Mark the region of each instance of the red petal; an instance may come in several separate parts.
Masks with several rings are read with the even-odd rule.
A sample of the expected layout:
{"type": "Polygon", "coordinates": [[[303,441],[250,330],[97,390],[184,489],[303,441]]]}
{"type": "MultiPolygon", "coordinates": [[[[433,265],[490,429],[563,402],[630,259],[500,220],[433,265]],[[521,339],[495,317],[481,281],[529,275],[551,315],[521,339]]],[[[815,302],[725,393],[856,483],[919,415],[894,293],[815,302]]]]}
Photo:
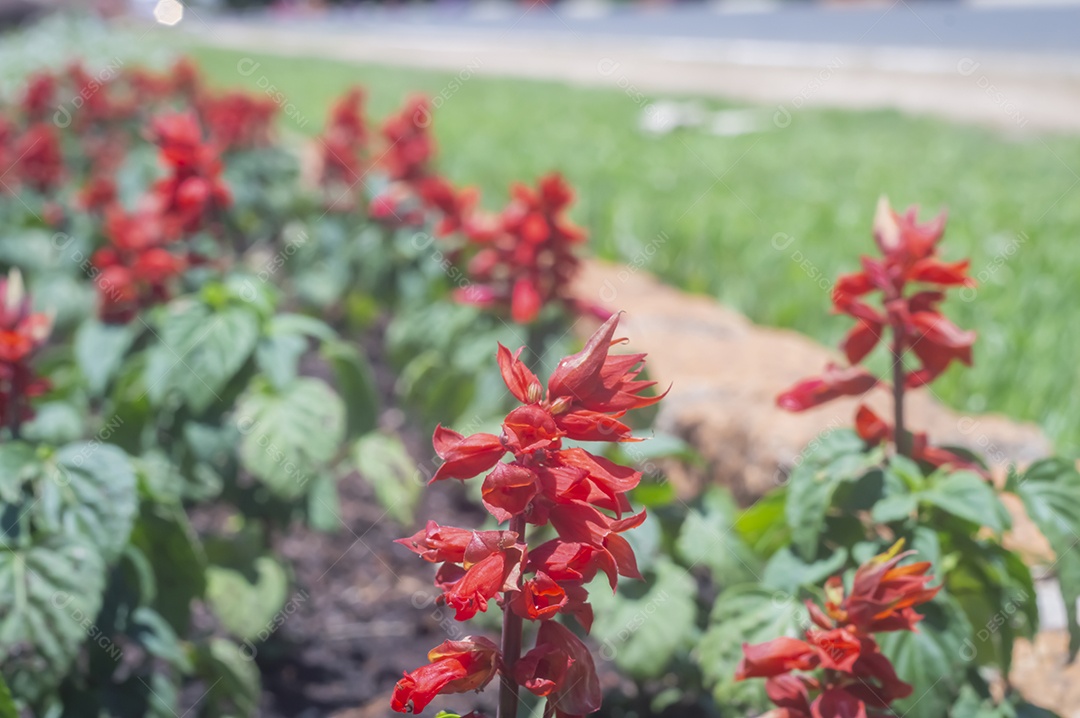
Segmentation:
{"type": "Polygon", "coordinates": [[[819,664],[819,656],[812,646],[803,641],[788,637],[781,637],[765,643],[755,645],[743,644],[743,657],[736,671],[736,681],[754,677],[772,677],[794,670],[810,670],[819,664]]]}
{"type": "Polygon", "coordinates": [[[870,353],[880,340],[883,328],[881,323],[871,323],[860,320],[844,339],[841,346],[850,364],[857,364],[870,353]]]}
{"type": "Polygon", "coordinates": [[[498,344],[497,359],[501,374],[506,385],[513,395],[521,402],[526,404],[539,402],[542,392],[542,386],[539,380],[519,358],[524,348],[520,348],[512,354],[502,343],[498,344]]]}
{"type": "Polygon", "coordinates": [[[492,468],[506,454],[506,449],[499,438],[490,434],[480,433],[465,437],[458,433],[440,425],[436,428],[433,438],[433,443],[436,453],[444,462],[432,477],[431,482],[448,478],[466,479],[471,478],[492,468]]]}
{"type": "Polygon", "coordinates": [[[536,473],[527,468],[516,464],[499,463],[485,478],[482,489],[482,503],[500,524],[516,515],[522,514],[539,491],[536,473]]]}

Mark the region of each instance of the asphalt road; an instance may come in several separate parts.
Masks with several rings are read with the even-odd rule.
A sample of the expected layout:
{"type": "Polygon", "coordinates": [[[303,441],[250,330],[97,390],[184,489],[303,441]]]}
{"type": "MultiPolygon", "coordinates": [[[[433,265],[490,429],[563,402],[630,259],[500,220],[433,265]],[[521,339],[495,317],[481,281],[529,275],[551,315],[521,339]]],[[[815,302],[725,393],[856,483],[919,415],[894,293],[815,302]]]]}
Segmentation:
{"type": "Polygon", "coordinates": [[[878,47],[986,50],[1013,53],[1063,55],[1080,55],[1080,4],[1029,7],[970,5],[956,2],[924,2],[901,0],[851,7],[813,5],[796,2],[725,6],[696,3],[651,7],[579,2],[549,6],[537,5],[530,10],[510,2],[473,4],[446,0],[433,5],[363,6],[312,17],[263,15],[246,21],[336,33],[412,27],[436,31],[440,29],[506,33],[548,33],[579,38],[586,43],[590,36],[743,40],[878,47]]]}

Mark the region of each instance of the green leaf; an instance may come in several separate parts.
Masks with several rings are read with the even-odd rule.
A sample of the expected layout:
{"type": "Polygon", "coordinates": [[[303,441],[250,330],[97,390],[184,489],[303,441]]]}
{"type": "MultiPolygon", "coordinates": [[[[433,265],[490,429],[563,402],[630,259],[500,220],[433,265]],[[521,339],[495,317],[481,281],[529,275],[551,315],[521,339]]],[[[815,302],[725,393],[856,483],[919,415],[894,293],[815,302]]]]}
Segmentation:
{"type": "Polygon", "coordinates": [[[177,633],[186,635],[190,618],[190,608],[192,600],[203,595],[205,587],[206,556],[184,512],[179,506],[144,503],[131,537],[131,543],[145,555],[155,572],[155,583],[158,590],[153,606],[177,633]]]}
{"type": "Polygon", "coordinates": [[[271,334],[261,338],[256,346],[255,355],[258,368],[269,380],[276,389],[283,389],[297,377],[299,360],[307,349],[308,341],[302,336],[294,334],[271,334]]]}
{"type": "Polygon", "coordinates": [[[791,531],[785,519],[785,509],[788,492],[786,487],[777,487],[741,513],[737,519],[734,526],[739,535],[758,555],[767,557],[791,543],[791,531]]]}
{"type": "Polygon", "coordinates": [[[79,369],[86,379],[88,388],[92,395],[102,395],[120,367],[126,353],[139,333],[142,323],[135,322],[125,325],[105,324],[93,318],[82,323],[77,330],[74,337],[74,355],[79,369]]]}
{"type": "Polygon", "coordinates": [[[186,405],[196,412],[205,410],[218,399],[226,384],[242,367],[254,351],[259,334],[259,317],[252,310],[242,307],[227,307],[214,312],[205,304],[179,300],[168,306],[158,331],[158,343],[150,350],[146,370],[147,391],[152,401],[157,405],[171,392],[175,392],[186,405]]]}
{"type": "Polygon", "coordinates": [[[270,322],[270,334],[297,334],[313,338],[321,342],[333,342],[339,338],[333,328],[324,322],[316,318],[301,314],[287,313],[274,316],[270,322]]]}
{"type": "Polygon", "coordinates": [[[90,545],[62,536],[55,536],[26,548],[0,550],[0,594],[6,598],[0,602],[0,662],[14,694],[31,703],[52,693],[67,674],[100,609],[104,587],[104,563],[99,553],[90,545]]]}
{"type": "Polygon", "coordinates": [[[127,543],[138,508],[138,494],[135,472],[127,455],[117,447],[96,442],[84,442],[65,446],[57,451],[53,459],[45,468],[44,480],[39,487],[40,500],[34,509],[45,525],[63,531],[74,539],[88,541],[100,551],[106,562],[110,563],[118,557],[127,543]]]}
{"type": "Polygon", "coordinates": [[[811,442],[800,463],[793,469],[789,478],[785,515],[792,530],[793,546],[805,558],[812,558],[817,555],[820,536],[826,525],[826,516],[832,504],[834,492],[844,483],[856,481],[881,460],[880,452],[867,450],[861,439],[851,430],[836,430],[820,436],[811,442]]]}
{"type": "Polygon", "coordinates": [[[916,689],[911,696],[894,704],[897,713],[911,718],[940,718],[948,714],[948,710],[965,681],[965,675],[975,650],[971,645],[972,628],[962,609],[946,594],[940,594],[933,602],[923,606],[918,610],[926,616],[918,625],[918,632],[900,631],[878,635],[878,639],[883,653],[891,660],[900,679],[911,684],[916,689]]]}
{"type": "Polygon", "coordinates": [[[1050,459],[1034,463],[1023,476],[1007,487],[1019,496],[1029,517],[1045,537],[1056,554],[1054,569],[1057,573],[1066,611],[1070,636],[1070,660],[1075,657],[1080,646],[1080,624],[1077,619],[1077,602],[1080,598],[1080,552],[1074,550],[1080,541],[1080,473],[1066,461],[1059,459],[1050,459]]]}
{"type": "Polygon", "coordinates": [[[31,420],[23,424],[21,434],[23,439],[36,443],[42,443],[54,446],[78,440],[83,436],[85,411],[63,401],[55,401],[39,404],[35,409],[35,415],[31,420]]]}
{"type": "Polygon", "coordinates": [[[942,480],[917,495],[920,503],[931,505],[964,520],[986,526],[998,534],[1009,528],[1010,518],[1007,510],[999,500],[996,492],[986,479],[970,471],[958,471],[947,476],[942,480]]]}
{"type": "Polygon", "coordinates": [[[237,425],[243,435],[240,445],[240,458],[244,468],[263,481],[274,493],[283,498],[294,498],[306,492],[313,475],[326,469],[326,463],[335,456],[344,437],[344,407],[341,400],[323,381],[312,378],[300,378],[280,392],[254,390],[244,396],[237,408],[237,425]]]}
{"type": "Polygon", "coordinates": [[[380,405],[379,394],[371,367],[362,353],[350,345],[340,341],[332,341],[324,344],[322,348],[323,356],[333,369],[338,390],[347,408],[347,437],[357,437],[372,431],[376,428],[380,405]]]}
{"type": "Polygon", "coordinates": [[[918,502],[916,496],[911,494],[892,494],[875,503],[871,512],[871,516],[874,521],[880,523],[888,523],[905,521],[916,511],[918,502]]]}
{"type": "Polygon", "coordinates": [[[19,718],[19,714],[14,702],[10,689],[3,677],[4,676],[0,676],[0,718],[19,718]]]}
{"type": "Polygon", "coordinates": [[[210,715],[227,716],[251,716],[256,713],[261,692],[260,674],[250,652],[230,640],[222,638],[211,638],[207,643],[198,645],[195,651],[195,669],[209,687],[204,700],[210,715]]]}
{"type": "Polygon", "coordinates": [[[269,556],[260,556],[244,571],[228,566],[213,565],[208,567],[206,596],[215,613],[229,632],[243,640],[255,640],[263,630],[267,630],[275,616],[288,598],[289,579],[287,570],[277,561],[269,556]]]}
{"type": "Polygon", "coordinates": [[[734,678],[737,666],[742,659],[742,643],[758,644],[783,636],[800,637],[808,620],[804,605],[791,595],[783,591],[772,591],[761,586],[748,584],[729,588],[718,597],[713,607],[708,629],[700,641],[697,650],[697,657],[707,687],[711,687],[717,702],[722,705],[746,705],[763,711],[772,705],[765,696],[763,681],[736,682],[734,678]]]}
{"type": "Polygon", "coordinates": [[[309,525],[315,530],[327,533],[338,531],[342,526],[340,500],[338,493],[336,477],[329,473],[317,475],[313,480],[312,487],[307,498],[307,516],[309,525]]]}
{"type": "Polygon", "coordinates": [[[926,479],[921,469],[917,463],[911,459],[899,454],[895,454],[889,457],[887,470],[902,481],[909,491],[918,491],[925,487],[926,479]]]}
{"type": "Polygon", "coordinates": [[[675,546],[676,555],[690,566],[703,565],[711,570],[714,580],[724,586],[756,580],[761,569],[761,561],[745,543],[733,528],[739,511],[729,492],[719,487],[711,487],[703,496],[699,504],[690,510],[683,522],[675,546]]]}
{"type": "Polygon", "coordinates": [[[24,483],[30,480],[40,471],[41,461],[33,447],[25,442],[7,442],[0,444],[0,501],[13,504],[18,503],[21,498],[24,483]]]}
{"type": "Polygon", "coordinates": [[[355,466],[362,476],[373,488],[380,504],[391,517],[403,524],[410,524],[413,520],[413,513],[423,487],[423,481],[405,447],[397,436],[379,433],[373,433],[363,437],[355,443],[352,454],[355,466]]]}
{"type": "Polygon", "coordinates": [[[132,635],[147,651],[150,655],[165,661],[171,666],[179,671],[186,672],[192,669],[190,659],[183,649],[181,641],[171,626],[158,612],[147,606],[138,606],[132,614],[131,618],[133,626],[131,631],[132,635]]]}
{"type": "Polygon", "coordinates": [[[614,662],[623,673],[637,679],[658,678],[666,673],[678,656],[683,655],[694,643],[698,633],[697,622],[696,582],[686,570],[665,557],[659,557],[654,563],[651,575],[646,575],[646,586],[621,586],[617,595],[601,588],[590,595],[596,615],[591,635],[600,643],[599,658],[614,662]]]}
{"type": "Polygon", "coordinates": [[[797,593],[801,587],[816,587],[832,576],[841,573],[848,557],[848,551],[841,546],[829,554],[825,558],[811,562],[806,562],[790,548],[782,549],[773,555],[765,567],[761,581],[764,586],[778,589],[791,593],[797,593]]]}

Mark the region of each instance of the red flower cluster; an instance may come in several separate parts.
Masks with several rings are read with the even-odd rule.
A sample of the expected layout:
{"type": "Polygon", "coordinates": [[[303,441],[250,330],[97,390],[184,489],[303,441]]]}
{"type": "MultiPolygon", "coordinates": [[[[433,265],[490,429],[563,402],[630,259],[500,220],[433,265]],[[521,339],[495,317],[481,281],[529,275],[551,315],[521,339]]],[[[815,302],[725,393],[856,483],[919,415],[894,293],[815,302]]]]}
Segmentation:
{"type": "Polygon", "coordinates": [[[931,600],[940,588],[927,588],[929,563],[922,562],[899,566],[900,562],[915,552],[900,552],[903,542],[898,542],[890,551],[872,559],[856,571],[850,593],[846,595],[841,577],[832,577],[825,585],[827,599],[824,610],[812,602],[806,602],[814,626],[805,631],[805,640],[783,637],[763,644],[743,646],[743,658],[737,669],[736,680],[758,677],[766,678],[766,692],[779,711],[773,714],[783,718],[850,718],[875,714],[892,715],[888,710],[892,702],[910,695],[913,687],[899,679],[889,660],[881,653],[874,634],[901,630],[914,631],[922,617],[913,608],[931,600]],[[814,676],[795,672],[818,671],[814,676]]]}
{"type": "Polygon", "coordinates": [[[408,99],[400,112],[388,118],[383,124],[382,133],[388,146],[382,159],[391,182],[414,183],[431,174],[430,165],[435,153],[435,142],[429,130],[432,118],[430,102],[425,96],[415,96],[408,99]]]}
{"type": "Polygon", "coordinates": [[[331,107],[328,123],[319,139],[322,147],[320,184],[326,189],[336,191],[348,190],[355,186],[361,179],[368,138],[367,124],[364,115],[364,92],[360,87],[353,87],[331,107]]]}
{"type": "Polygon", "coordinates": [[[0,426],[12,428],[33,416],[28,400],[42,394],[50,387],[47,380],[36,376],[30,366],[32,355],[43,346],[51,331],[53,318],[45,314],[31,312],[31,298],[25,293],[21,276],[17,270],[13,270],[8,277],[0,280],[0,426]]]}
{"type": "Polygon", "coordinates": [[[527,324],[535,320],[544,306],[557,302],[566,305],[576,313],[588,312],[606,320],[611,314],[597,306],[584,304],[569,295],[569,284],[579,270],[580,262],[574,249],[586,239],[586,233],[566,218],[565,211],[574,198],[573,190],[557,172],[540,179],[536,190],[520,184],[512,186],[512,201],[500,215],[493,217],[473,217],[464,223],[464,230],[472,246],[477,250],[467,267],[472,284],[456,291],[455,297],[458,301],[496,309],[507,314],[517,323],[527,324]]]}
{"type": "Polygon", "coordinates": [[[112,323],[125,323],[132,320],[140,309],[165,301],[170,297],[169,282],[185,268],[185,260],[168,250],[161,218],[152,208],[128,215],[120,207],[113,207],[108,211],[105,221],[105,233],[111,245],[97,251],[93,257],[93,264],[98,271],[96,278],[101,304],[100,312],[103,320],[112,323]]]}
{"type": "Polygon", "coordinates": [[[450,183],[436,175],[431,166],[435,153],[435,143],[429,128],[432,120],[430,101],[424,96],[414,96],[408,99],[400,112],[389,117],[383,124],[382,135],[388,145],[381,158],[389,183],[370,203],[369,214],[375,220],[392,227],[415,226],[423,223],[426,210],[453,212],[457,205],[456,192],[450,183]]]}
{"type": "MultiPolygon", "coordinates": [[[[857,323],[840,344],[850,365],[847,369],[830,364],[822,376],[804,380],[777,396],[777,406],[790,411],[803,411],[843,396],[859,396],[884,383],[858,364],[889,334],[897,396],[902,398],[903,390],[922,386],[934,380],[955,360],[970,366],[975,332],[960,329],[939,312],[946,288],[973,285],[967,274],[968,261],[945,263],[937,257],[937,245],[944,233],[944,214],[925,224],[919,224],[914,207],[898,215],[882,197],[875,219],[874,236],[882,258],[862,257],[862,271],[839,277],[832,293],[834,309],[855,319],[857,323]],[[902,362],[905,354],[914,354],[920,366],[909,371],[902,362]],[[873,307],[865,299],[872,293],[880,293],[880,308],[873,307]]],[[[863,405],[858,410],[857,427],[863,438],[875,444],[903,433],[895,430],[863,405]]],[[[967,464],[953,453],[928,447],[925,435],[913,435],[909,454],[932,464],[967,464]]]]}
{"type": "Polygon", "coordinates": [[[160,147],[162,159],[171,174],[154,184],[153,192],[160,205],[160,209],[168,236],[173,237],[202,230],[218,211],[227,207],[231,202],[231,193],[221,177],[222,165],[217,147],[204,139],[198,118],[191,112],[163,114],[152,121],[150,134],[154,142],[160,147]]]}
{"type": "Polygon", "coordinates": [[[17,161],[17,174],[22,183],[37,192],[44,194],[51,192],[59,186],[65,175],[65,165],[59,135],[51,123],[39,122],[30,126],[17,138],[13,151],[17,161]]]}
{"type": "Polygon", "coordinates": [[[268,146],[271,140],[271,126],[279,107],[271,98],[260,99],[242,92],[228,92],[218,95],[203,92],[197,99],[197,108],[202,124],[208,128],[211,140],[223,152],[234,150],[244,150],[268,146]]]}
{"type": "Polygon", "coordinates": [[[396,686],[392,706],[399,712],[420,712],[436,695],[482,688],[498,671],[515,693],[518,685],[550,701],[557,716],[579,716],[599,710],[601,694],[592,658],[579,637],[553,619],[558,613],[574,617],[587,633],[593,619],[585,584],[604,571],[614,591],[618,576],[640,578],[633,552],[622,533],[641,524],[646,513],[633,514],[626,494],[639,484],[641,473],[578,448],[563,448],[563,440],[620,442],[633,440],[630,428],[618,420],[628,411],[651,405],[663,397],[640,395],[655,383],[638,379],[644,354],[609,355],[618,321],[616,314],[592,336],[582,351],[559,362],[545,388],[516,354],[499,345],[498,362],[506,386],[522,405],[506,415],[500,436],[480,433],[467,437],[440,426],[434,436],[435,451],[444,462],[431,480],[468,479],[487,472],[482,485],[483,504],[500,523],[509,521],[509,530],[478,531],[440,526],[433,521],[413,536],[398,541],[429,562],[442,562],[435,583],[443,592],[440,600],[454,609],[457,620],[467,620],[496,600],[520,635],[522,619],[541,622],[536,645],[523,656],[505,655],[481,638],[443,644],[432,656],[432,664],[406,675],[396,686]],[[526,524],[552,527],[557,537],[535,546],[527,545],[526,524]]]}
{"type": "Polygon", "coordinates": [[[21,99],[20,108],[28,121],[33,122],[45,121],[56,108],[55,98],[58,90],[58,80],[50,71],[39,71],[28,77],[21,99]]]}

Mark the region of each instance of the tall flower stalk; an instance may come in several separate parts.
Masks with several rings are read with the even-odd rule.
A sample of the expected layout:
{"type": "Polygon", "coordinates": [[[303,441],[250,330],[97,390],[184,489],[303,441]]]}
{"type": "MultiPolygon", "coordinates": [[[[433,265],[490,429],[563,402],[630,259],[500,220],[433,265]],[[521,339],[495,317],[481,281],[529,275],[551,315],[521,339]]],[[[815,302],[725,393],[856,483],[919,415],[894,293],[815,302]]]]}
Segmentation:
{"type": "Polygon", "coordinates": [[[641,473],[579,448],[565,448],[562,441],[634,442],[630,428],[619,420],[629,411],[655,404],[662,396],[641,396],[654,382],[639,380],[644,354],[610,355],[619,316],[615,315],[599,328],[580,352],[560,361],[545,387],[515,353],[499,344],[497,359],[506,387],[521,404],[505,417],[500,435],[482,433],[466,436],[440,426],[434,434],[434,449],[443,462],[431,481],[484,477],[481,490],[484,507],[506,530],[479,531],[442,526],[433,521],[415,535],[398,541],[427,561],[441,563],[434,582],[443,592],[439,600],[452,608],[458,621],[469,620],[495,601],[504,613],[501,646],[479,636],[444,642],[429,654],[430,663],[404,676],[395,687],[391,706],[398,712],[419,712],[439,694],[481,690],[496,675],[501,676],[498,718],[516,718],[521,688],[547,700],[546,715],[565,717],[589,714],[600,708],[601,692],[591,653],[579,637],[555,618],[571,616],[587,634],[594,620],[585,585],[603,571],[614,591],[619,577],[640,578],[632,547],[621,534],[645,521],[645,511],[633,515],[627,493],[639,484],[641,473]],[[539,624],[535,644],[522,655],[525,621],[539,624]],[[549,526],[556,536],[543,542],[529,541],[529,526],[534,537],[549,526]]]}
{"type": "Polygon", "coordinates": [[[937,246],[945,231],[944,213],[928,223],[919,223],[915,207],[899,215],[881,198],[874,222],[874,237],[881,257],[861,257],[862,271],[840,276],[834,287],[832,300],[835,312],[850,316],[857,322],[840,344],[850,366],[829,365],[821,376],[804,380],[777,396],[777,406],[790,411],[803,411],[843,396],[860,396],[879,386],[890,386],[860,364],[881,343],[888,343],[892,369],[890,375],[894,410],[891,425],[865,405],[858,406],[855,429],[867,443],[894,442],[897,453],[933,465],[970,466],[968,461],[949,451],[928,445],[926,434],[910,432],[904,412],[905,391],[932,383],[954,360],[971,366],[975,332],[958,328],[938,309],[947,289],[975,284],[967,273],[968,261],[944,262],[937,255],[937,246]],[[918,365],[910,370],[905,359],[912,354],[918,365]],[[877,303],[869,303],[870,295],[879,295],[877,303]]]}

